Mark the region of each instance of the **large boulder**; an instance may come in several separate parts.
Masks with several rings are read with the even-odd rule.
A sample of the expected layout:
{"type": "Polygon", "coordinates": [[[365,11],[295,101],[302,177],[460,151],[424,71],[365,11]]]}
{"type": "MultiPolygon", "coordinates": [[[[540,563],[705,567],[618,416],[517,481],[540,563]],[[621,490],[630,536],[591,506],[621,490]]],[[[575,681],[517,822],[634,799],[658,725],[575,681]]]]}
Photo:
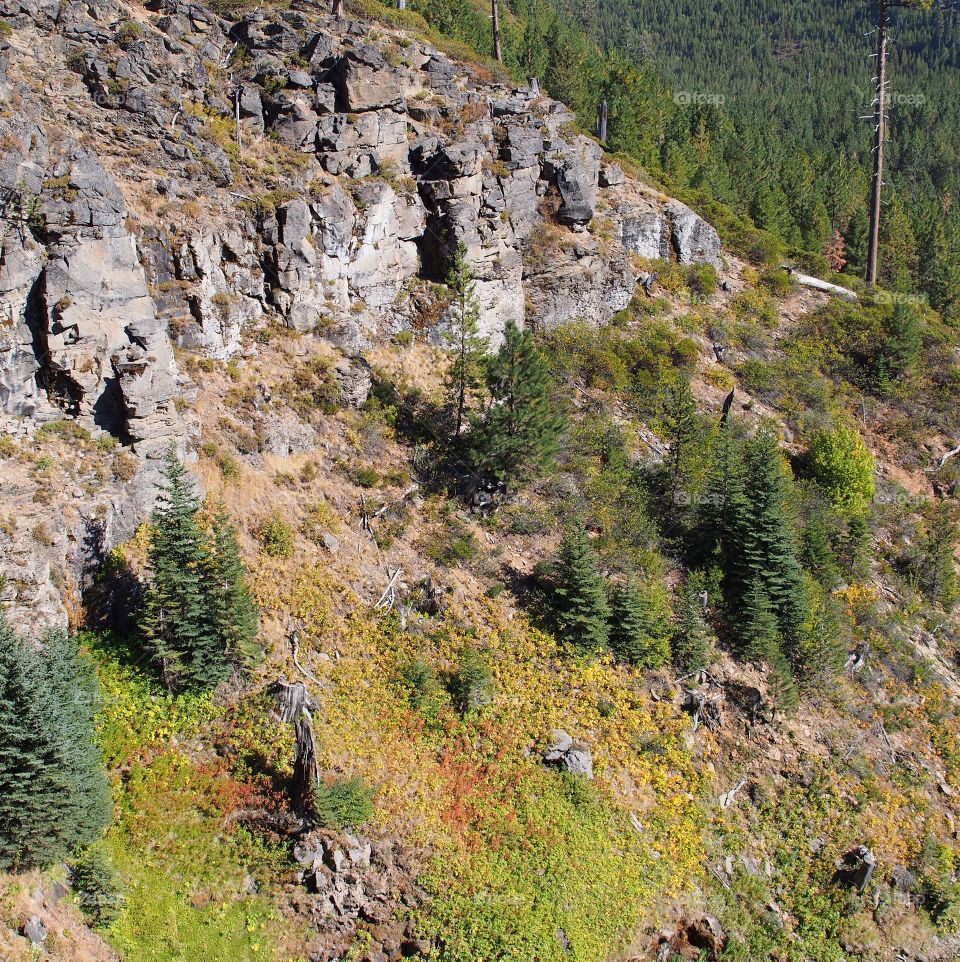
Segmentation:
{"type": "Polygon", "coordinates": [[[715,228],[680,201],[670,200],[664,207],[671,226],[671,244],[678,260],[681,264],[710,263],[716,267],[720,267],[720,240],[715,228]]]}
{"type": "Polygon", "coordinates": [[[364,46],[352,52],[345,58],[339,74],[339,92],[342,99],[341,109],[348,112],[358,112],[389,107],[402,107],[404,102],[402,86],[397,73],[387,65],[379,51],[373,46],[364,46]]]}

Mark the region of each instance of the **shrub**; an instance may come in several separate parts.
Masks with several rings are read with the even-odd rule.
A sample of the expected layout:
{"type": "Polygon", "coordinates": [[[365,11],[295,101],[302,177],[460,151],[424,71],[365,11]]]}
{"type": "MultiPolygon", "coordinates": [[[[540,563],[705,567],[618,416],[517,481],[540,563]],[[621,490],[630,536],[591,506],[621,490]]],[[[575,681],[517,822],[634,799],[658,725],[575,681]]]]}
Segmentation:
{"type": "Polygon", "coordinates": [[[822,430],[815,433],[811,440],[806,459],[809,472],[813,480],[826,491],[835,507],[845,515],[864,514],[875,494],[874,459],[854,426],[842,424],[832,430],[822,430]]]}
{"type": "Polygon", "coordinates": [[[142,29],[138,23],[129,20],[124,22],[119,26],[116,36],[117,43],[121,48],[125,50],[142,37],[142,29]]]}
{"type": "Polygon", "coordinates": [[[10,436],[4,436],[0,438],[0,457],[5,459],[13,457],[18,453],[18,445],[10,436]]]}
{"type": "Polygon", "coordinates": [[[380,475],[374,468],[367,466],[358,466],[351,471],[351,478],[355,484],[368,489],[376,486],[380,481],[380,475]]]}
{"type": "Polygon", "coordinates": [[[112,866],[105,855],[97,848],[85,850],[71,866],[71,883],[84,916],[95,927],[107,926],[119,915],[123,899],[122,891],[112,866]]]}
{"type": "Polygon", "coordinates": [[[233,481],[239,479],[241,472],[240,462],[232,455],[228,453],[221,453],[216,456],[215,460],[222,477],[226,481],[233,481]]]}
{"type": "Polygon", "coordinates": [[[461,651],[457,667],[450,677],[448,688],[461,715],[466,715],[478,710],[489,702],[492,692],[493,677],[490,669],[475,646],[468,644],[461,651]]]}
{"type": "Polygon", "coordinates": [[[373,797],[375,792],[359,777],[326,782],[322,781],[315,786],[313,798],[315,820],[323,827],[338,829],[349,827],[356,828],[368,822],[374,814],[373,797]]]}
{"type": "Polygon", "coordinates": [[[695,299],[706,299],[716,293],[718,281],[717,269],[711,264],[704,263],[690,266],[688,270],[687,285],[695,299]]]}
{"type": "Polygon", "coordinates": [[[75,420],[69,419],[63,419],[43,424],[36,432],[37,439],[41,441],[56,437],[64,440],[73,441],[81,443],[90,440],[90,432],[75,420]]]}
{"type": "Polygon", "coordinates": [[[114,457],[111,464],[111,469],[114,476],[118,481],[128,482],[132,480],[136,474],[139,464],[136,458],[125,452],[118,452],[114,457]]]}
{"type": "Polygon", "coordinates": [[[785,270],[778,268],[769,268],[762,273],[760,279],[760,284],[775,297],[782,297],[788,294],[792,288],[792,284],[789,276],[785,270]]]}
{"type": "Polygon", "coordinates": [[[759,289],[745,290],[733,301],[732,309],[736,318],[741,321],[759,324],[764,327],[770,328],[775,325],[777,316],[775,305],[766,291],[759,289]]]}
{"type": "Polygon", "coordinates": [[[479,549],[476,537],[471,529],[459,521],[456,521],[448,527],[437,530],[430,539],[422,543],[422,551],[435,563],[448,566],[460,565],[470,561],[477,555],[479,549]]]}
{"type": "Polygon", "coordinates": [[[290,558],[293,553],[294,534],[292,526],[276,513],[262,520],[257,530],[257,537],[262,549],[268,556],[276,558],[290,558]]]}

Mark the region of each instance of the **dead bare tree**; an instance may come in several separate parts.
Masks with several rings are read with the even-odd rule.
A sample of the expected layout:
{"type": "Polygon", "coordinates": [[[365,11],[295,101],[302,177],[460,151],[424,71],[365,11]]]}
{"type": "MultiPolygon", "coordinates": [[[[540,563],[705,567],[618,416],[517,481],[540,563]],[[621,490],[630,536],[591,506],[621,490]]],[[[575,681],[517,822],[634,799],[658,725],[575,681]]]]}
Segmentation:
{"type": "Polygon", "coordinates": [[[503,62],[503,57],[501,39],[499,13],[499,4],[498,0],[491,0],[492,7],[492,11],[491,15],[493,36],[494,56],[498,62],[503,62]]]}

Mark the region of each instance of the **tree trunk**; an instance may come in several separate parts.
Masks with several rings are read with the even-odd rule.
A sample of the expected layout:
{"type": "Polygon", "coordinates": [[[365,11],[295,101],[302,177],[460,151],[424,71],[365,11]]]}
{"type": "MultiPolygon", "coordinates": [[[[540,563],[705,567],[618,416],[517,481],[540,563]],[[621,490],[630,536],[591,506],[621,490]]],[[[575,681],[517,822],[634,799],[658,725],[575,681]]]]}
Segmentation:
{"type": "Polygon", "coordinates": [[[604,98],[601,102],[598,115],[597,132],[598,139],[602,142],[605,142],[607,138],[608,122],[608,107],[607,102],[604,98]]]}
{"type": "Polygon", "coordinates": [[[493,35],[494,55],[497,61],[503,63],[503,58],[501,42],[499,14],[499,5],[498,0],[491,0],[492,4],[492,23],[493,35]]]}
{"type": "Polygon", "coordinates": [[[868,285],[876,284],[882,189],[883,181],[884,146],[886,127],[886,84],[887,32],[889,24],[888,6],[885,0],[879,0],[877,19],[877,74],[874,121],[874,164],[871,191],[867,273],[866,278],[868,285]]]}
{"type": "Polygon", "coordinates": [[[295,811],[300,815],[308,817],[313,814],[314,789],[318,776],[314,738],[309,720],[305,716],[297,719],[295,727],[296,737],[294,767],[291,783],[291,800],[295,811]]]}
{"type": "Polygon", "coordinates": [[[343,9],[343,0],[332,0],[332,4],[331,11],[332,15],[338,17],[342,15],[343,9]]]}
{"type": "Polygon", "coordinates": [[[291,684],[279,679],[272,687],[272,693],[277,705],[277,710],[283,722],[288,723],[295,722],[308,706],[309,698],[304,685],[300,683],[291,684]]]}

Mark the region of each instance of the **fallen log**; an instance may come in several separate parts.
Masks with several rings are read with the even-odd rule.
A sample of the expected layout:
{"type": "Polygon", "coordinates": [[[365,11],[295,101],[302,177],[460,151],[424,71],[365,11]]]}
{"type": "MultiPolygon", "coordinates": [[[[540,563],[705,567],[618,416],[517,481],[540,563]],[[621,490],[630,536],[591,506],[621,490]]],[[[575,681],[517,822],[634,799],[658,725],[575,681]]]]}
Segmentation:
{"type": "Polygon", "coordinates": [[[786,270],[793,280],[804,286],[836,296],[848,301],[858,301],[858,295],[853,291],[839,285],[824,281],[818,278],[798,272],[788,265],[781,265],[782,269],[786,270]]]}

